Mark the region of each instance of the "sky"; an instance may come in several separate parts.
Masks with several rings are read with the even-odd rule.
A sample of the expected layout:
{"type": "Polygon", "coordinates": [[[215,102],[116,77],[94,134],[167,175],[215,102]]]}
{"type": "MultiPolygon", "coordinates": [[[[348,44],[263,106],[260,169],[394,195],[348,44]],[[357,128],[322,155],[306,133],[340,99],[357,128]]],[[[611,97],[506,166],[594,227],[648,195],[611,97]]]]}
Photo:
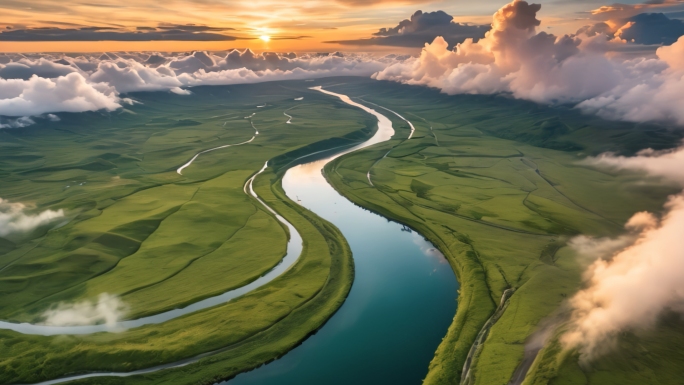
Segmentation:
{"type": "MultiPolygon", "coordinates": [[[[117,0],[3,0],[0,5],[0,52],[91,52],[114,51],[169,51],[251,49],[257,52],[267,51],[294,52],[336,51],[397,52],[397,47],[389,48],[385,45],[365,44],[358,45],[333,43],[342,40],[357,40],[370,38],[382,28],[393,28],[419,10],[426,12],[443,11],[459,23],[489,25],[492,15],[506,2],[497,0],[483,0],[475,2],[467,0],[431,1],[413,0],[400,1],[384,0],[308,0],[292,1],[256,0],[137,0],[133,2],[124,2],[117,0]]],[[[540,28],[556,34],[572,33],[592,19],[591,11],[608,4],[597,0],[541,0],[542,8],[539,15],[544,22],[540,28]]],[[[416,47],[402,47],[404,52],[417,52],[416,47]]],[[[668,4],[668,9],[680,10],[679,5],[668,4]]],[[[677,3],[672,0],[661,0],[655,2],[677,3]]],[[[639,4],[635,1],[627,0],[625,4],[639,4]]]]}

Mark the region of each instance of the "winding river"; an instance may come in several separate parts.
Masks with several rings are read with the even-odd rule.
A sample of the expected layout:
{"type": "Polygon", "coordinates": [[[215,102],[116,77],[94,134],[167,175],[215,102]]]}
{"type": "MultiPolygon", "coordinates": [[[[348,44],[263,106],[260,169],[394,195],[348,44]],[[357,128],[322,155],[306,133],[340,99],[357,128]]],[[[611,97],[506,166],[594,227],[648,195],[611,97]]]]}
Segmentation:
{"type": "Polygon", "coordinates": [[[284,176],[283,187],[289,197],[337,226],[343,233],[353,251],[356,273],[354,283],[348,298],[339,310],[318,332],[281,358],[254,370],[238,376],[222,385],[292,385],[315,384],[337,385],[404,384],[420,384],[427,373],[428,366],[455,313],[457,284],[452,270],[443,255],[419,234],[353,204],[334,190],[323,177],[322,170],[327,163],[342,155],[389,139],[394,133],[389,119],[376,111],[352,101],[346,96],[315,88],[378,117],[379,131],[368,141],[325,159],[291,168],[284,176]]]}
{"type": "MultiPolygon", "coordinates": [[[[281,358],[247,373],[241,374],[226,383],[231,385],[264,384],[291,385],[298,384],[419,384],[427,373],[428,365],[455,314],[457,283],[449,264],[438,250],[421,236],[406,227],[358,207],[336,192],[323,177],[322,170],[327,163],[340,156],[390,139],[394,134],[391,121],[387,117],[364,105],[352,101],[349,97],[317,87],[313,89],[338,98],[375,116],[378,120],[378,130],[372,138],[325,159],[298,165],[288,170],[283,179],[283,188],[289,197],[339,227],[352,248],[355,265],[355,280],[348,298],[339,310],[318,332],[281,358]]],[[[176,317],[223,303],[263,285],[280,275],[296,262],[301,252],[301,238],[292,225],[276,213],[277,218],[290,229],[291,237],[285,258],[278,266],[250,284],[176,310],[136,320],[123,321],[114,328],[128,328],[167,321],[176,317]]],[[[28,334],[84,334],[102,331],[112,331],[112,326],[102,325],[58,327],[0,322],[0,327],[28,334]]],[[[78,379],[109,376],[124,377],[187,365],[225,350],[221,349],[173,363],[128,373],[91,373],[47,381],[39,384],[50,385],[78,379]]],[[[269,210],[273,212],[252,190],[253,179],[267,168],[267,164],[245,184],[245,192],[253,196],[269,210]]],[[[394,111],[387,110],[408,121],[394,111]]]]}

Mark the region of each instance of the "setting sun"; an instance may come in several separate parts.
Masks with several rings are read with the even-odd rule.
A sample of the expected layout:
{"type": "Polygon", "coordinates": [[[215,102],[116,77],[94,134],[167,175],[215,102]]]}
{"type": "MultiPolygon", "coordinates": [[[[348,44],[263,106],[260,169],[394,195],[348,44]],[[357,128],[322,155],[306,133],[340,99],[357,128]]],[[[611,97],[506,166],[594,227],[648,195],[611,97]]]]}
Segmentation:
{"type": "Polygon", "coordinates": [[[271,40],[270,36],[267,35],[263,35],[259,37],[262,41],[267,42],[269,42],[271,40]]]}

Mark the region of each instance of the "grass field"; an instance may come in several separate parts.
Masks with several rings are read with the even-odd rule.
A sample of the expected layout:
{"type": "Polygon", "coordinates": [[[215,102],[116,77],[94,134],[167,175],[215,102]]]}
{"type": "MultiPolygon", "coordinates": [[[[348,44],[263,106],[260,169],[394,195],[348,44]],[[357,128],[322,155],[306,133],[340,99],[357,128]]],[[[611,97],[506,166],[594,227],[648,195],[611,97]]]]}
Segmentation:
{"type": "MultiPolygon", "coordinates": [[[[425,88],[385,84],[381,86],[364,84],[337,85],[333,90],[392,109],[413,122],[417,130],[412,140],[408,141],[408,124],[389,114],[398,132],[392,142],[340,158],[325,169],[332,184],[354,202],[412,227],[435,243],[448,257],[461,283],[458,312],[432,363],[425,384],[460,384],[463,366],[474,339],[494,311],[506,289],[515,289],[503,313],[471,357],[471,371],[464,384],[507,384],[522,358],[525,340],[545,317],[551,314],[579,288],[583,268],[564,244],[573,235],[613,236],[621,233],[623,223],[634,213],[641,210],[660,211],[667,195],[677,190],[644,181],[639,174],[608,173],[578,164],[583,157],[607,151],[629,154],[646,147],[663,148],[678,144],[681,135],[662,127],[602,121],[562,107],[552,108],[500,97],[482,96],[445,96],[425,88]],[[370,170],[374,188],[368,184],[366,173],[370,170]]],[[[673,331],[681,323],[670,319],[670,326],[643,340],[634,336],[621,342],[631,347],[597,363],[596,368],[580,370],[573,355],[562,360],[557,344],[550,347],[538,361],[543,363],[528,376],[529,384],[652,383],[675,384],[682,356],[662,344],[667,339],[684,342],[684,334],[673,331]],[[646,345],[651,359],[661,361],[662,371],[643,369],[637,347],[646,345]]]]}
{"type": "MultiPolygon", "coordinates": [[[[129,371],[171,362],[215,350],[222,351],[193,365],[124,379],[102,378],[75,382],[106,384],[209,384],[257,366],[286,353],[322,325],[344,301],[353,279],[352,255],[340,231],[287,198],[279,185],[283,172],[301,155],[362,140],[373,133],[376,121],[368,114],[307,88],[313,83],[295,81],[250,85],[195,88],[191,97],[164,93],[131,94],[138,103],[114,113],[60,114],[60,122],[44,122],[19,130],[0,130],[0,198],[32,205],[34,211],[65,209],[67,221],[0,239],[0,320],[40,322],[43,312],[58,303],[92,300],[104,291],[118,296],[128,305],[128,319],[179,307],[242,285],[262,275],[284,256],[288,230],[242,190],[245,181],[269,159],[271,167],[254,182],[258,194],[296,227],[305,241],[302,257],[291,270],[269,284],[231,302],[166,322],[116,333],[46,337],[0,331],[0,383],[29,383],[87,371],[129,371]],[[250,143],[202,154],[180,175],[175,171],[199,152],[219,146],[246,142],[258,129],[259,135],[250,143]]],[[[389,112],[397,133],[393,140],[337,159],[326,168],[327,179],[353,202],[414,228],[436,245],[448,259],[460,282],[457,313],[429,368],[425,384],[459,384],[472,344],[508,289],[514,289],[501,314],[471,356],[469,384],[506,384],[522,359],[526,338],[580,286],[583,267],[564,244],[573,235],[611,236],[621,233],[624,221],[639,210],[659,211],[667,195],[676,190],[644,180],[640,175],[600,171],[577,163],[584,157],[606,151],[631,154],[645,147],[666,148],[678,143],[682,135],[660,126],[609,122],[562,107],[551,108],[495,96],[444,96],[433,90],[359,78],[334,78],[321,81],[328,89],[390,108],[412,121],[417,131],[408,142],[409,125],[389,112]]],[[[562,352],[553,338],[531,368],[525,384],[679,384],[684,340],[681,319],[672,316],[652,333],[621,336],[620,349],[589,368],[579,368],[576,355],[562,352]]]]}
{"type": "MultiPolygon", "coordinates": [[[[367,137],[374,130],[372,120],[355,110],[308,90],[305,82],[197,88],[189,98],[166,93],[144,93],[133,95],[140,103],[114,114],[63,114],[61,121],[37,125],[23,130],[0,130],[0,197],[34,205],[36,210],[66,209],[68,224],[2,240],[6,252],[0,253],[0,319],[39,322],[44,311],[58,303],[92,300],[104,292],[119,296],[129,309],[126,318],[135,318],[179,307],[242,285],[262,275],[284,256],[288,233],[272,215],[242,191],[245,181],[269,159],[286,163],[303,151],[318,150],[367,137]],[[179,176],[175,170],[202,150],[245,141],[254,136],[256,127],[260,133],[252,143],[203,154],[179,176]],[[296,120],[289,124],[282,112],[287,109],[296,120]]],[[[173,369],[138,379],[127,379],[125,383],[171,381],[187,383],[226,378],[285,353],[321,325],[342,303],[354,278],[351,254],[342,235],[332,226],[289,200],[280,189],[280,176],[271,169],[256,179],[255,190],[295,226],[305,240],[302,257],[287,273],[262,288],[229,303],[167,322],[112,334],[42,337],[0,331],[0,383],[33,382],[86,371],[128,371],[170,362],[217,349],[232,348],[179,371],[191,373],[179,378],[173,369]]]]}

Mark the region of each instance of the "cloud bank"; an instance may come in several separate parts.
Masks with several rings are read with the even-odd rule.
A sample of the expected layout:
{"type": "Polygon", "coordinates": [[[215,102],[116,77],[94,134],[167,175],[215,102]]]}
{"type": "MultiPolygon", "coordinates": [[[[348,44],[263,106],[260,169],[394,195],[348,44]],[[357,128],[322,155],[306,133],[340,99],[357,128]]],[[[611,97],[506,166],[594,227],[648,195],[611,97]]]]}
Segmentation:
{"type": "Polygon", "coordinates": [[[374,75],[375,79],[396,81],[438,88],[449,94],[467,93],[478,94],[506,93],[518,98],[549,104],[570,103],[589,113],[594,113],[605,118],[632,121],[665,121],[684,125],[684,112],[680,107],[684,102],[684,68],[680,54],[684,48],[684,39],[680,39],[671,46],[658,49],[656,58],[621,59],[609,54],[628,43],[617,39],[610,40],[605,34],[585,34],[557,36],[536,30],[541,23],[536,16],[542,6],[516,0],[500,9],[493,17],[492,29],[479,42],[469,39],[450,50],[447,42],[439,37],[423,49],[420,57],[391,65],[374,75]]]}
{"type": "Polygon", "coordinates": [[[112,328],[116,327],[117,322],[123,319],[127,310],[127,306],[118,297],[105,293],[101,293],[96,301],[85,301],[71,304],[65,303],[61,303],[54,308],[43,313],[43,325],[58,326],[72,326],[85,325],[104,324],[112,328]]]}
{"type": "MultiPolygon", "coordinates": [[[[638,331],[654,327],[660,315],[669,309],[684,315],[684,238],[681,233],[684,228],[684,192],[670,198],[665,206],[665,212],[660,219],[653,214],[645,212],[635,214],[626,225],[628,233],[616,239],[592,239],[585,237],[577,238],[570,243],[583,257],[596,259],[585,272],[587,287],[576,294],[570,301],[573,310],[569,330],[561,339],[567,348],[579,349],[581,363],[587,363],[615,347],[616,336],[622,331],[638,331]]],[[[589,160],[595,166],[613,169],[643,171],[649,175],[678,183],[684,187],[684,147],[675,150],[667,151],[646,150],[634,157],[618,157],[607,154],[589,160]]]]}
{"type": "Polygon", "coordinates": [[[44,55],[38,58],[31,58],[20,55],[4,55],[0,60],[0,78],[0,116],[18,117],[60,112],[77,112],[101,110],[111,111],[120,108],[127,100],[121,94],[144,91],[168,91],[181,95],[191,94],[187,87],[206,85],[221,85],[281,80],[317,78],[332,76],[370,76],[398,58],[394,57],[378,58],[357,54],[343,54],[339,53],[298,55],[293,53],[270,53],[256,54],[249,50],[241,51],[234,50],[223,54],[201,52],[179,55],[170,54],[108,53],[97,56],[44,55]]]}
{"type": "MultiPolygon", "coordinates": [[[[582,111],[610,119],[638,122],[654,121],[684,125],[684,61],[684,36],[671,45],[658,48],[654,57],[630,58],[615,53],[643,46],[629,43],[620,37],[635,26],[615,33],[609,22],[587,27],[572,35],[557,36],[537,31],[542,22],[536,18],[541,5],[515,0],[495,13],[491,27],[482,39],[468,38],[451,50],[449,37],[466,27],[483,33],[489,27],[456,25],[445,12],[417,13],[392,28],[380,29],[374,39],[399,39],[405,42],[418,41],[439,32],[448,38],[437,37],[422,50],[420,57],[410,58],[393,55],[378,58],[367,55],[334,53],[326,54],[265,53],[257,54],[249,50],[224,52],[195,52],[187,54],[104,53],[100,55],[0,55],[0,115],[14,118],[59,112],[73,112],[116,109],[130,101],[123,94],[144,91],[166,91],[189,96],[193,86],[250,83],[268,81],[307,79],[334,76],[371,76],[376,79],[435,87],[449,94],[507,94],[514,97],[549,104],[572,104],[582,111]]],[[[186,32],[213,32],[208,26],[183,26],[186,32]]],[[[13,124],[3,121],[4,128],[21,126],[16,119],[13,124]]]]}
{"type": "Polygon", "coordinates": [[[35,214],[30,213],[29,207],[21,203],[12,203],[4,199],[0,198],[0,237],[5,237],[10,235],[26,233],[36,229],[41,226],[49,224],[56,220],[64,217],[64,211],[60,209],[56,211],[48,210],[35,214]]]}
{"type": "Polygon", "coordinates": [[[0,30],[0,41],[18,41],[22,42],[35,41],[158,41],[233,41],[239,38],[221,33],[235,29],[231,28],[221,28],[197,25],[179,25],[167,24],[156,27],[139,27],[131,29],[108,27],[57,28],[53,27],[11,29],[0,30]]]}

